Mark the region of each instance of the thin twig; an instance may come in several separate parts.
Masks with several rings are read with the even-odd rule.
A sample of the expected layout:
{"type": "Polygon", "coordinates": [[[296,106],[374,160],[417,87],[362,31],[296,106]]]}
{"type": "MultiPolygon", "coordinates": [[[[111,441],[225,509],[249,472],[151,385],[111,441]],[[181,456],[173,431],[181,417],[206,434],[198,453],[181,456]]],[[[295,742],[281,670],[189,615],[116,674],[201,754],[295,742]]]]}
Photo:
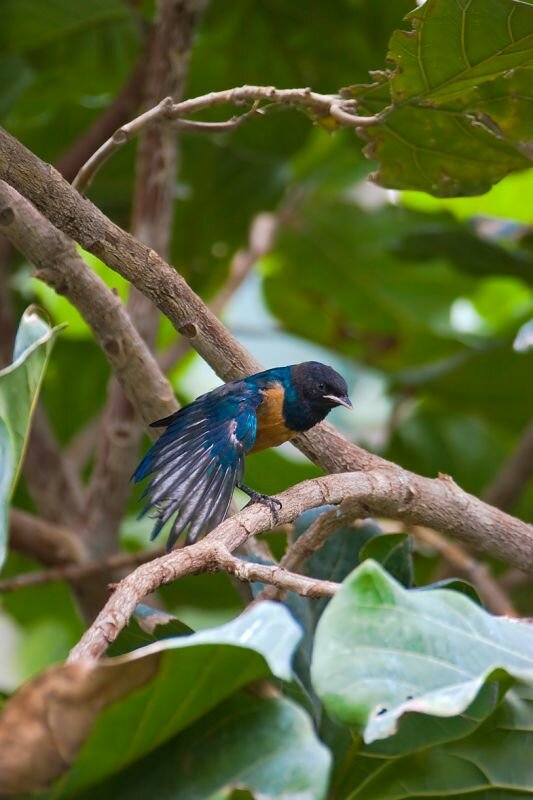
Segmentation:
{"type": "MultiPolygon", "coordinates": [[[[292,542],[280,561],[279,566],[293,572],[301,572],[303,566],[310,556],[321,548],[327,540],[339,527],[348,523],[352,523],[354,518],[353,511],[344,512],[341,506],[325,511],[319,515],[302,535],[292,542]]],[[[283,592],[275,586],[264,587],[257,597],[256,601],[281,599],[283,592]]]]}
{"type": "MultiPolygon", "coordinates": [[[[289,89],[279,89],[267,86],[243,86],[227,90],[214,92],[174,104],[172,97],[166,97],[150,109],[116,130],[113,134],[91,157],[80,170],[73,183],[80,193],[85,190],[100,167],[114,152],[155,122],[165,122],[181,120],[186,116],[206,109],[223,105],[239,106],[267,101],[269,105],[287,106],[295,108],[314,117],[334,116],[341,125],[354,128],[372,126],[380,123],[384,117],[383,113],[373,116],[358,116],[345,110],[347,102],[335,95],[326,95],[313,92],[309,88],[289,89]]],[[[247,118],[260,112],[259,108],[253,106],[247,113],[247,118]]],[[[234,124],[233,118],[224,124],[234,124]]]]}
{"type": "Polygon", "coordinates": [[[258,564],[244,561],[232,555],[226,547],[220,546],[213,550],[214,557],[219,567],[244,582],[259,582],[271,584],[279,591],[293,591],[302,596],[315,598],[324,597],[331,597],[340,588],[340,584],[335,582],[311,578],[291,572],[279,565],[271,566],[258,564]]]}

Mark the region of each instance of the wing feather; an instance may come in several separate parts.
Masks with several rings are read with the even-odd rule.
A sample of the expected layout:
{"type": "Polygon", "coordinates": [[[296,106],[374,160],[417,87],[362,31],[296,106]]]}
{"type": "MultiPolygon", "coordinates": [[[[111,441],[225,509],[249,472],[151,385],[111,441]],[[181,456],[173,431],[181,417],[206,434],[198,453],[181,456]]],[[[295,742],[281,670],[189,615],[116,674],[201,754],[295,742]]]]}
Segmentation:
{"type": "Polygon", "coordinates": [[[143,458],[134,475],[135,482],[151,477],[149,484],[141,495],[148,501],[141,515],[151,511],[156,519],[151,538],[155,538],[175,513],[166,549],[171,548],[184,530],[188,528],[186,543],[191,543],[220,523],[227,513],[236,483],[242,477],[244,466],[244,454],[252,448],[255,438],[257,421],[255,411],[257,405],[242,393],[242,384],[229,384],[203,397],[164,420],[158,421],[155,425],[168,425],[163,434],[143,458]]]}

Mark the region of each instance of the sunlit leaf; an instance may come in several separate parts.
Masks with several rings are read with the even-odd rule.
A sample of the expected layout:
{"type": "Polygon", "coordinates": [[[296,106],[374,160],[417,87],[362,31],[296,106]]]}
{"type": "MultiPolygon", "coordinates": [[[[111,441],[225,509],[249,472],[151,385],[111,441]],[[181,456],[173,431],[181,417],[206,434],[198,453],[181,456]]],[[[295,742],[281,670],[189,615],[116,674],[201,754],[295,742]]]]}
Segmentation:
{"type": "Polygon", "coordinates": [[[391,73],[382,73],[373,86],[353,86],[345,93],[357,100],[359,110],[371,114],[393,104],[383,123],[362,129],[369,142],[366,155],[381,162],[376,178],[382,185],[393,188],[422,190],[434,195],[448,197],[483,193],[509,173],[530,167],[532,155],[526,144],[533,135],[533,106],[522,94],[522,88],[530,86],[530,73],[519,71],[509,79],[510,71],[530,64],[533,57],[533,10],[528,3],[511,0],[429,0],[408,15],[413,31],[396,31],[390,40],[388,60],[393,66],[391,73]]]}
{"type": "Polygon", "coordinates": [[[447,717],[458,716],[472,703],[486,682],[495,675],[506,675],[533,683],[533,630],[529,624],[493,617],[464,595],[441,589],[422,592],[404,589],[375,562],[367,561],[348,577],[323,614],[317,629],[311,674],[315,689],[329,711],[335,718],[360,729],[366,743],[386,738],[395,733],[401,716],[410,713],[447,717]]]}
{"type": "Polygon", "coordinates": [[[60,328],[51,328],[34,307],[29,307],[22,317],[16,337],[12,364],[0,371],[0,567],[4,561],[6,548],[8,504],[16,483],[22,463],[33,413],[53,340],[60,328]]]}

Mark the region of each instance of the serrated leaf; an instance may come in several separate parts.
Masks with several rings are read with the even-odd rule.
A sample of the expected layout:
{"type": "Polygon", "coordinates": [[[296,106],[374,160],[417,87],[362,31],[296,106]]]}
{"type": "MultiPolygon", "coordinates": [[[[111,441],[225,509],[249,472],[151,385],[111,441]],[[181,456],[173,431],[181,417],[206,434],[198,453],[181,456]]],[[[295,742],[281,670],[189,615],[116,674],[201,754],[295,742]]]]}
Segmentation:
{"type": "Polygon", "coordinates": [[[128,770],[96,789],[99,798],[128,799],[165,796],[177,800],[204,800],[219,790],[226,797],[231,788],[248,789],[255,797],[267,800],[321,800],[325,795],[331,758],[327,749],[317,738],[309,718],[299,706],[285,699],[261,700],[243,694],[231,698],[189,729],[128,770]]]}
{"type": "Polygon", "coordinates": [[[261,603],[226,625],[191,635],[161,640],[128,654],[91,663],[83,662],[53,667],[23,686],[6,705],[0,717],[0,795],[45,789],[51,781],[69,770],[43,797],[52,798],[68,797],[118,771],[164,742],[244,685],[269,674],[289,681],[292,675],[291,658],[300,637],[300,628],[284,607],[274,603],[261,603]]]}
{"type": "Polygon", "coordinates": [[[381,184],[392,188],[421,190],[442,197],[481,194],[510,172],[530,167],[532,154],[527,143],[533,132],[533,107],[523,92],[530,73],[519,69],[531,65],[533,56],[533,7],[519,0],[429,0],[408,15],[412,31],[395,31],[390,42],[388,58],[394,68],[372,85],[352,87],[344,93],[356,99],[360,110],[369,115],[390,106],[384,123],[363,129],[363,135],[369,140],[367,155],[378,160],[382,166],[375,177],[381,184]]]}
{"type": "Polygon", "coordinates": [[[8,524],[8,505],[21,468],[33,413],[53,340],[60,328],[53,328],[42,318],[34,307],[30,307],[23,314],[17,333],[14,349],[14,361],[0,372],[0,568],[5,560],[8,524]]]}
{"type": "Polygon", "coordinates": [[[497,674],[533,682],[533,628],[527,624],[491,616],[465,596],[446,590],[421,592],[405,589],[373,561],[367,561],[351,574],[326,609],[317,627],[311,674],[315,690],[331,714],[342,722],[358,727],[367,743],[386,738],[395,733],[401,716],[411,712],[447,717],[458,716],[472,703],[485,683],[497,674]]]}

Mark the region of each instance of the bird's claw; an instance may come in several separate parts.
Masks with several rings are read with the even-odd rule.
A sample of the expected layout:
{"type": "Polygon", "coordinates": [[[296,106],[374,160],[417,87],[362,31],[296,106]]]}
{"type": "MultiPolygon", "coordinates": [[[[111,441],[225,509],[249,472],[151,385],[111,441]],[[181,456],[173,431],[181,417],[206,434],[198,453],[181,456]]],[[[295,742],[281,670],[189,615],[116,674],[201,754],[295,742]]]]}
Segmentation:
{"type": "Polygon", "coordinates": [[[259,493],[255,493],[250,496],[250,500],[246,507],[247,507],[256,503],[260,503],[268,507],[272,515],[274,521],[277,526],[281,520],[279,511],[282,507],[282,502],[268,495],[259,493]]]}

